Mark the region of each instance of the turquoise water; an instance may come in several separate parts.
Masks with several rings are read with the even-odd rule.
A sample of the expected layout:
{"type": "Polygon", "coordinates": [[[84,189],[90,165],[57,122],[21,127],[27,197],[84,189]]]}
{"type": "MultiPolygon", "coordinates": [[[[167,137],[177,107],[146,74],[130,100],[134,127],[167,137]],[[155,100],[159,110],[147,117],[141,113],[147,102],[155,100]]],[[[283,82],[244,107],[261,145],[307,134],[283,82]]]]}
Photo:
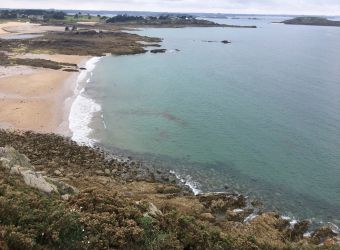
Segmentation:
{"type": "Polygon", "coordinates": [[[102,108],[103,121],[97,117],[92,125],[94,132],[92,136],[108,147],[116,148],[175,171],[183,176],[190,175],[202,191],[223,190],[226,185],[237,190],[262,199],[267,207],[289,215],[339,223],[340,212],[340,27],[287,26],[279,24],[271,24],[271,19],[266,18],[258,20],[217,20],[229,23],[259,25],[259,29],[203,28],[163,29],[147,29],[137,33],[164,38],[163,47],[168,49],[169,53],[105,57],[99,62],[87,87],[87,92],[102,108]],[[227,45],[219,42],[226,39],[233,43],[227,45]]]}

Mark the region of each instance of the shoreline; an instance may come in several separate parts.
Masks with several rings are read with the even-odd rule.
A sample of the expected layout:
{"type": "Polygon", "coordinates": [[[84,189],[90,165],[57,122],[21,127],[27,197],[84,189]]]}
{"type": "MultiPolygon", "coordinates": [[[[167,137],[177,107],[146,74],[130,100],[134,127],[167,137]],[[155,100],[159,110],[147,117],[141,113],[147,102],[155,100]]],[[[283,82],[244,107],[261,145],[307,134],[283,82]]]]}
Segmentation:
{"type": "MultiPolygon", "coordinates": [[[[74,81],[80,73],[60,71],[58,70],[37,68],[28,66],[0,66],[0,100],[2,108],[0,112],[0,127],[3,128],[23,130],[25,131],[30,130],[37,132],[48,133],[57,133],[65,136],[69,136],[70,132],[66,118],[69,114],[70,107],[68,101],[72,99],[74,88],[74,81]]],[[[34,55],[34,58],[45,58],[59,62],[67,62],[71,61],[78,64],[81,67],[83,63],[89,57],[61,55],[34,55]]],[[[30,58],[33,55],[25,54],[17,57],[30,58]]]]}
{"type": "MultiPolygon", "coordinates": [[[[81,127],[75,127],[75,129],[80,129],[82,132],[75,136],[72,134],[71,139],[81,145],[87,146],[105,151],[117,160],[121,162],[126,162],[128,165],[136,161],[141,161],[145,168],[150,169],[150,162],[144,162],[137,158],[132,157],[132,154],[122,154],[112,151],[100,142],[89,136],[93,129],[89,127],[96,113],[101,111],[101,106],[92,99],[90,97],[82,95],[86,85],[91,81],[92,73],[90,77],[89,75],[95,68],[101,57],[92,57],[86,61],[86,66],[87,70],[83,71],[84,75],[79,74],[77,80],[78,92],[80,93],[75,94],[72,106],[73,106],[78,96],[83,98],[79,100],[79,104],[85,104],[85,109],[90,112],[85,113],[85,119],[80,121],[81,127]],[[88,62],[91,66],[87,66],[88,62]],[[96,106],[92,110],[91,107],[96,106]]],[[[176,177],[176,181],[179,186],[183,186],[189,189],[195,196],[199,195],[203,195],[207,193],[232,193],[245,195],[248,202],[255,200],[257,201],[257,198],[253,196],[249,197],[243,193],[232,189],[224,191],[213,191],[209,190],[203,191],[200,188],[200,181],[191,177],[190,175],[185,175],[170,168],[169,168],[165,174],[169,174],[176,177]]],[[[289,221],[292,227],[299,222],[307,219],[315,228],[321,225],[331,225],[334,230],[337,234],[340,232],[338,225],[330,221],[322,221],[309,217],[301,217],[287,213],[281,210],[280,214],[281,218],[289,221]]],[[[250,221],[254,219],[260,214],[254,213],[245,218],[245,221],[250,221]]],[[[151,172],[155,173],[161,169],[151,164],[151,172]]],[[[264,211],[273,211],[267,208],[264,211]]],[[[71,111],[69,116],[71,118],[71,111]]],[[[160,170],[164,172],[164,169],[160,170]]]]}
{"type": "MultiPolygon", "coordinates": [[[[38,110],[42,105],[44,109],[42,112],[47,110],[49,114],[43,122],[55,124],[50,126],[45,124],[45,129],[41,130],[39,127],[31,128],[28,127],[23,129],[19,126],[19,130],[32,130],[37,132],[52,133],[56,133],[61,135],[70,137],[79,144],[83,144],[95,148],[95,141],[88,137],[92,130],[89,126],[95,113],[101,110],[101,106],[87,96],[82,94],[85,92],[86,84],[90,83],[91,79],[89,76],[94,69],[95,65],[100,59],[96,57],[86,57],[78,64],[79,68],[85,65],[86,69],[77,73],[65,73],[65,78],[55,82],[57,90],[51,94],[51,89],[44,91],[42,90],[38,98],[41,102],[37,106],[21,105],[26,106],[25,112],[29,112],[26,118],[31,118],[32,112],[38,110]],[[62,121],[55,127],[57,121],[62,121]],[[53,101],[48,106],[48,101],[53,101]]],[[[33,69],[33,75],[38,75],[37,78],[44,78],[42,84],[45,88],[46,79],[50,80],[53,70],[41,70],[40,77],[40,69],[33,69]]],[[[178,175],[174,172],[169,174],[175,175],[178,182],[183,182],[184,186],[189,186],[197,197],[197,192],[187,184],[187,180],[178,175]]],[[[18,96],[22,98],[17,92],[11,93],[5,93],[3,99],[16,99],[18,96]]],[[[44,55],[46,58],[55,59],[59,57],[59,61],[65,55],[44,55]]],[[[37,90],[32,87],[34,89],[31,96],[29,90],[26,99],[35,99],[38,97],[33,93],[37,90]]],[[[254,219],[258,216],[250,213],[251,219],[246,218],[247,222],[254,219]]],[[[236,208],[231,212],[240,213],[242,209],[236,208]]],[[[151,170],[152,174],[157,174],[157,168],[151,170]]],[[[291,224],[293,228],[297,221],[293,220],[291,224]]],[[[19,90],[27,94],[20,85],[19,90]]],[[[23,75],[19,73],[24,79],[29,73],[23,75]]],[[[20,120],[24,117],[19,115],[18,119],[20,120]]],[[[4,120],[4,124],[12,125],[4,120]]],[[[38,119],[35,119],[32,124],[34,125],[38,119]]],[[[63,71],[53,71],[57,74],[63,71]]],[[[16,84],[16,79],[11,81],[16,84]]],[[[149,168],[146,166],[140,166],[143,168],[149,168]]],[[[114,156],[118,158],[119,156],[114,156]]],[[[133,161],[131,161],[131,166],[133,161]]]]}
{"type": "Polygon", "coordinates": [[[87,69],[79,73],[77,77],[74,82],[73,94],[70,105],[67,119],[68,127],[71,133],[71,139],[80,144],[89,146],[93,146],[96,140],[89,138],[92,130],[89,125],[92,121],[94,114],[101,111],[101,106],[92,99],[86,95],[84,95],[86,87],[86,85],[90,83],[92,75],[92,72],[95,68],[101,57],[92,57],[87,59],[83,66],[87,69]]]}

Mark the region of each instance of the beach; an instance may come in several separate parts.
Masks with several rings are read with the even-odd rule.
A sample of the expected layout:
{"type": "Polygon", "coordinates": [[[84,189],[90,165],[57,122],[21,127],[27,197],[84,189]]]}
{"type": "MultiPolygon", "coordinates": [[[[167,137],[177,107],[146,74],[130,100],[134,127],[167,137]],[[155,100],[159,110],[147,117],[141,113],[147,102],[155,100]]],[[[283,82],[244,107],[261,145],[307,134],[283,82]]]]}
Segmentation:
{"type": "MultiPolygon", "coordinates": [[[[68,117],[73,98],[78,73],[65,71],[16,65],[17,66],[0,66],[0,128],[6,128],[24,130],[30,130],[38,132],[49,133],[53,132],[65,135],[69,135],[68,122],[68,117]]],[[[8,22],[0,24],[0,35],[3,39],[10,35],[35,34],[43,33],[49,31],[61,31],[63,27],[43,26],[37,24],[18,22],[8,22]]],[[[80,67],[85,63],[88,57],[84,56],[62,55],[56,54],[52,55],[38,54],[17,54],[11,56],[15,58],[32,59],[43,59],[63,63],[71,63],[76,64],[80,67]]]]}
{"type": "MultiPolygon", "coordinates": [[[[78,73],[74,72],[68,72],[57,70],[28,67],[29,66],[13,66],[9,67],[0,67],[0,123],[0,127],[23,130],[30,130],[38,132],[48,133],[53,132],[65,135],[71,135],[68,126],[68,116],[74,93],[78,73]]],[[[35,55],[35,58],[42,58],[59,62],[67,62],[79,64],[80,67],[86,61],[87,57],[79,56],[57,55],[35,55]]],[[[29,55],[22,55],[22,57],[29,57],[29,55]]]]}

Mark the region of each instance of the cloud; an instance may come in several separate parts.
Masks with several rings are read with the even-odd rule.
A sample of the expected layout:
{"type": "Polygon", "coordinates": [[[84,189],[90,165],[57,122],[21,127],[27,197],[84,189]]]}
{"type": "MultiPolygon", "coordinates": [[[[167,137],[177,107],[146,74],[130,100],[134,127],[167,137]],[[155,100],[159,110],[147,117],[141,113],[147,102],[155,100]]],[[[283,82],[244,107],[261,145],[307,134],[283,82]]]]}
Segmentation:
{"type": "Polygon", "coordinates": [[[68,9],[107,10],[131,10],[154,11],[196,12],[242,13],[275,14],[309,14],[332,15],[340,15],[340,0],[56,0],[52,1],[40,0],[0,0],[0,8],[45,8],[68,9]]]}

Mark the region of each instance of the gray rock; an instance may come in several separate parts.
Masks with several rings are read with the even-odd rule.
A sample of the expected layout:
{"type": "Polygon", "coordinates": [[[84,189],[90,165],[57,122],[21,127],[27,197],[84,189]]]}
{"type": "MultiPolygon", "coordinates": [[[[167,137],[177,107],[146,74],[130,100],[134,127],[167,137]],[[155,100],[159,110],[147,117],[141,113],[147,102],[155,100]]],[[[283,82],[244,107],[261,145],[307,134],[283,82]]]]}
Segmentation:
{"type": "Polygon", "coordinates": [[[70,199],[70,195],[68,194],[63,195],[61,196],[63,200],[68,201],[70,199]]]}
{"type": "Polygon", "coordinates": [[[58,193],[58,188],[54,185],[46,181],[46,180],[42,175],[37,173],[32,170],[28,170],[23,168],[19,170],[23,178],[25,183],[29,186],[37,189],[40,191],[47,193],[51,193],[54,192],[58,193]]]}
{"type": "Polygon", "coordinates": [[[59,170],[55,170],[54,173],[55,175],[60,176],[62,175],[62,172],[59,170]]]}
{"type": "Polygon", "coordinates": [[[149,205],[148,212],[143,215],[146,216],[151,216],[153,217],[162,216],[163,214],[153,203],[149,202],[149,205]]]}
{"type": "Polygon", "coordinates": [[[95,173],[97,175],[102,175],[100,176],[104,175],[104,171],[100,170],[96,170],[95,173]]]}
{"type": "Polygon", "coordinates": [[[67,184],[57,180],[52,179],[42,175],[40,172],[35,171],[35,168],[31,164],[29,160],[25,155],[21,154],[13,148],[9,147],[0,148],[0,162],[3,164],[0,164],[2,167],[9,170],[9,174],[14,175],[20,175],[23,179],[26,185],[27,185],[38,190],[49,194],[53,192],[61,194],[73,193],[77,193],[78,191],[77,189],[67,184]]]}

